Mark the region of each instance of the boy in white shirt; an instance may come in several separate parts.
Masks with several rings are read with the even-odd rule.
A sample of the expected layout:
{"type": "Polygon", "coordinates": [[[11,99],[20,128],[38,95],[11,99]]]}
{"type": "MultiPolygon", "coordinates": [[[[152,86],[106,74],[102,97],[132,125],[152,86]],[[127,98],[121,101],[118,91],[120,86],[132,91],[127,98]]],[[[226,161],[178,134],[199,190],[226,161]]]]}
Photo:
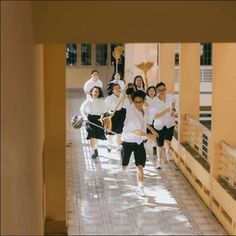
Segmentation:
{"type": "Polygon", "coordinates": [[[154,117],[154,127],[157,132],[160,135],[157,139],[157,154],[159,162],[159,164],[157,167],[159,170],[161,167],[161,161],[163,157],[163,146],[165,146],[166,157],[168,162],[171,158],[170,155],[171,141],[173,136],[175,124],[175,111],[176,113],[175,104],[176,100],[175,99],[174,95],[173,95],[166,93],[166,88],[165,83],[161,82],[156,85],[156,87],[158,95],[158,102],[156,106],[156,113],[154,117]]]}
{"type": "Polygon", "coordinates": [[[143,91],[139,90],[133,93],[131,97],[132,99],[132,104],[127,103],[126,110],[126,118],[124,124],[122,135],[122,141],[123,139],[122,146],[121,156],[122,162],[122,168],[125,172],[127,170],[131,154],[134,152],[135,163],[136,165],[138,186],[139,188],[138,194],[143,197],[145,197],[144,186],[143,187],[144,175],[143,168],[145,167],[146,157],[146,153],[144,145],[144,141],[148,139],[153,140],[151,141],[156,142],[157,135],[158,135],[148,122],[149,117],[147,111],[144,111],[143,107],[146,94],[143,91]],[[147,128],[151,130],[152,134],[146,133],[147,128]]]}
{"type": "Polygon", "coordinates": [[[97,70],[92,70],[91,73],[91,77],[84,85],[84,91],[87,97],[87,99],[90,98],[90,92],[92,88],[96,86],[102,88],[103,84],[101,80],[99,78],[99,74],[97,70]]]}

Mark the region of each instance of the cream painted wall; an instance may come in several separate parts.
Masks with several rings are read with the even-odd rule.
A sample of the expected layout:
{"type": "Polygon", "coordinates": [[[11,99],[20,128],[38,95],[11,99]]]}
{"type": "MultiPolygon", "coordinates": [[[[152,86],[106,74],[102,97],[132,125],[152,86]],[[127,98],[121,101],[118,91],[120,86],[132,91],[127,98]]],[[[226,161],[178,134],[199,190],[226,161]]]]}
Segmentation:
{"type": "Polygon", "coordinates": [[[43,194],[42,190],[43,182],[42,158],[44,137],[43,120],[43,52],[42,45],[35,45],[33,39],[33,31],[31,2],[27,1],[23,2],[5,1],[1,1],[1,88],[1,112],[2,116],[1,123],[1,215],[1,235],[42,235],[44,230],[43,227],[43,194]]]}
{"type": "Polygon", "coordinates": [[[157,77],[158,76],[157,69],[157,48],[158,44],[156,43],[137,43],[133,44],[127,43],[129,44],[125,44],[125,78],[127,82],[133,82],[134,77],[137,75],[142,75],[144,78],[144,73],[134,65],[139,64],[143,62],[147,62],[149,61],[154,62],[154,66],[148,71],[147,75],[149,82],[150,86],[152,84],[156,84],[158,80],[157,77]]]}
{"type": "Polygon", "coordinates": [[[99,78],[102,80],[103,84],[104,92],[106,87],[112,76],[114,69],[114,67],[112,66],[97,67],[95,66],[94,68],[90,67],[92,68],[72,67],[67,67],[66,70],[66,88],[73,88],[75,89],[84,87],[84,83],[90,78],[91,71],[94,69],[97,69],[99,73],[99,78]]]}

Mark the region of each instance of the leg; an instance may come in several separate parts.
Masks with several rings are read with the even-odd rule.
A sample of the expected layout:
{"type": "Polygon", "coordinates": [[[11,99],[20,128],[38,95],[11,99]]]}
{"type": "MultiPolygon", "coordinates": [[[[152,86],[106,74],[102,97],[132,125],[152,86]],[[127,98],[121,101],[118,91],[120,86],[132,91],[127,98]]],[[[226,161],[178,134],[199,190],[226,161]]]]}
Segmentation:
{"type": "Polygon", "coordinates": [[[143,183],[144,181],[144,171],[143,169],[145,165],[146,159],[146,153],[144,145],[144,143],[140,144],[141,145],[136,144],[136,147],[134,151],[135,162],[136,166],[137,175],[137,179],[139,190],[139,194],[144,197],[145,195],[143,183]]]}
{"type": "Polygon", "coordinates": [[[113,135],[107,135],[108,142],[107,149],[108,152],[111,152],[112,141],[113,139],[113,135]]]}
{"type": "Polygon", "coordinates": [[[164,141],[166,156],[167,161],[170,161],[171,159],[171,141],[173,136],[174,130],[174,126],[171,127],[167,129],[166,128],[165,138],[165,143],[164,141]]]}
{"type": "Polygon", "coordinates": [[[90,141],[90,145],[92,149],[92,158],[96,158],[98,156],[98,152],[97,148],[98,140],[94,138],[91,138],[90,141]]]}
{"type": "Polygon", "coordinates": [[[127,170],[131,154],[133,151],[133,144],[131,143],[123,142],[122,145],[121,158],[122,164],[122,168],[123,170],[127,170]]]}
{"type": "Polygon", "coordinates": [[[122,143],[121,139],[121,135],[119,134],[116,135],[116,140],[117,150],[120,151],[121,149],[121,143],[122,143]]]}
{"type": "Polygon", "coordinates": [[[164,134],[165,130],[164,128],[161,130],[157,130],[157,131],[159,135],[159,137],[157,139],[157,163],[156,167],[157,169],[161,169],[162,164],[163,160],[163,154],[164,138],[164,134]]]}

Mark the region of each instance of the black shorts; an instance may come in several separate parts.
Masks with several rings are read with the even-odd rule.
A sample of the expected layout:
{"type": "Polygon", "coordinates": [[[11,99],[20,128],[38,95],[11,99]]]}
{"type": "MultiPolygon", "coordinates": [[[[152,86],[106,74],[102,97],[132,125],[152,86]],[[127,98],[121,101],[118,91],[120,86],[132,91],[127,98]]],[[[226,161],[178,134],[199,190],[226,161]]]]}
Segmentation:
{"type": "Polygon", "coordinates": [[[144,167],[145,167],[146,157],[146,153],[143,141],[140,145],[136,143],[124,142],[122,144],[121,156],[122,162],[122,166],[128,166],[131,154],[134,152],[135,164],[136,166],[141,165],[144,167]]]}
{"type": "Polygon", "coordinates": [[[159,137],[157,139],[157,143],[158,147],[162,147],[164,145],[164,141],[167,140],[171,141],[173,136],[174,130],[174,126],[173,126],[169,128],[168,129],[165,125],[161,130],[157,130],[155,129],[159,135],[159,137]]]}

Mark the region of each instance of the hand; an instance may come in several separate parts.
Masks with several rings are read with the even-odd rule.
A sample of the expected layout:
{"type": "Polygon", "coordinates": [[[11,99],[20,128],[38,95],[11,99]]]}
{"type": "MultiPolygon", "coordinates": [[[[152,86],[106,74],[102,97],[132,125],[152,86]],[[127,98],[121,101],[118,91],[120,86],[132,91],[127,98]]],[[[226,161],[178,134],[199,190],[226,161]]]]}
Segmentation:
{"type": "Polygon", "coordinates": [[[156,138],[158,137],[158,133],[157,135],[155,134],[147,134],[147,138],[151,141],[155,143],[156,143],[156,138]]]}
{"type": "Polygon", "coordinates": [[[171,111],[170,107],[166,108],[165,112],[167,113],[171,111]]]}
{"type": "Polygon", "coordinates": [[[175,111],[173,109],[171,112],[171,117],[175,117],[175,111]]]}
{"type": "Polygon", "coordinates": [[[145,100],[144,105],[144,107],[149,107],[149,105],[145,100]]]}

